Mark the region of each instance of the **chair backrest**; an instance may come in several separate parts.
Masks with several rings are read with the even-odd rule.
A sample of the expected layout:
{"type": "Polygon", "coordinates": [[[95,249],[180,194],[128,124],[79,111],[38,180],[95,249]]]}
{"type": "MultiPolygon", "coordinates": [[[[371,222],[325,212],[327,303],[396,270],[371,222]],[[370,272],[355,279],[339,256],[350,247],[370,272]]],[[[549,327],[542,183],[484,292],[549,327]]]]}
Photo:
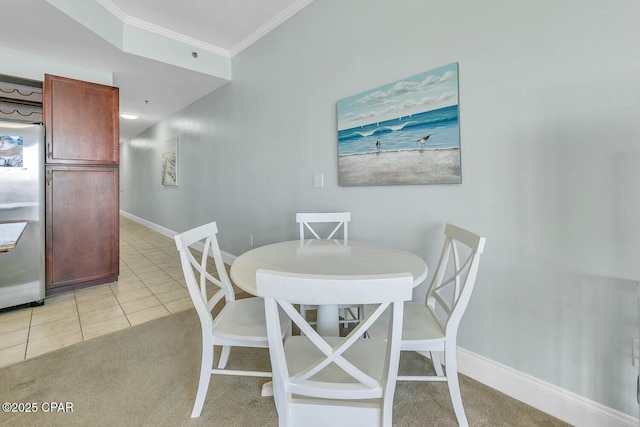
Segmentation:
{"type": "Polygon", "coordinates": [[[342,226],[343,232],[343,237],[345,244],[348,240],[348,224],[351,220],[351,212],[339,212],[335,213],[296,213],[296,221],[299,225],[300,232],[299,235],[301,240],[305,240],[305,231],[309,231],[313,235],[315,239],[333,239],[337,232],[342,226]],[[313,227],[309,224],[317,224],[319,223],[337,223],[330,233],[325,237],[321,237],[318,233],[318,227],[313,227]]]}
{"type": "Polygon", "coordinates": [[[361,276],[343,277],[293,274],[259,269],[256,274],[257,295],[265,299],[265,309],[275,393],[290,393],[321,398],[346,399],[366,399],[383,397],[390,392],[393,397],[398,366],[404,302],[412,298],[413,276],[408,273],[378,276],[361,276]],[[298,312],[293,304],[378,304],[346,337],[321,337],[298,312]],[[371,339],[362,338],[370,326],[387,310],[391,310],[391,319],[386,340],[379,340],[386,352],[382,375],[376,378],[344,357],[345,353],[359,340],[376,341],[371,339]],[[286,360],[280,327],[282,311],[300,328],[300,336],[289,339],[307,339],[315,346],[313,356],[307,360],[308,364],[295,363],[291,365],[286,360]],[[330,381],[326,378],[337,376],[342,381],[330,381]],[[297,366],[296,372],[289,372],[289,366],[297,366]]]}
{"type": "Polygon", "coordinates": [[[182,268],[189,293],[200,319],[203,331],[212,331],[213,323],[212,311],[216,304],[224,298],[228,301],[235,301],[235,294],[223,262],[216,235],[218,231],[216,223],[212,222],[174,236],[180,256],[182,268]],[[201,259],[197,260],[190,249],[190,246],[204,240],[201,259]],[[211,256],[218,278],[209,273],[207,267],[211,256]]]}
{"type": "Polygon", "coordinates": [[[426,303],[431,309],[448,336],[452,334],[454,339],[461,319],[468,304],[475,284],[480,258],[485,246],[486,238],[448,223],[445,228],[445,240],[441,256],[428,292],[426,298],[426,303]]]}

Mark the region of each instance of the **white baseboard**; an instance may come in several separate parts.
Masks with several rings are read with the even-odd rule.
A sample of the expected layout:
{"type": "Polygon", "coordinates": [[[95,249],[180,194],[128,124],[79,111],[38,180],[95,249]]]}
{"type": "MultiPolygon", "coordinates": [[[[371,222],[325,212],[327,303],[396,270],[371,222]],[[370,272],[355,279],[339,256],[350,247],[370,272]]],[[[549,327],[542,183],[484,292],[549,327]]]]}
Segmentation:
{"type": "MultiPolygon", "coordinates": [[[[164,227],[129,213],[121,210],[120,213],[123,216],[149,228],[161,234],[173,239],[177,232],[164,227]]],[[[236,256],[222,250],[221,251],[223,261],[227,264],[231,265],[236,258],[236,256]]],[[[193,245],[194,249],[199,250],[201,253],[204,247],[203,243],[199,242],[197,244],[193,245]]]]}
{"type": "MultiPolygon", "coordinates": [[[[572,425],[583,427],[638,427],[639,419],[603,405],[519,371],[513,369],[470,351],[459,347],[457,355],[459,372],[509,396],[572,425]]],[[[125,212],[121,211],[122,215],[166,236],[173,238],[178,233],[125,212]]],[[[237,257],[222,250],[222,255],[225,263],[232,264],[237,257]]],[[[203,250],[202,245],[194,249],[203,250]]]]}
{"type": "Polygon", "coordinates": [[[526,404],[542,411],[572,425],[583,427],[600,427],[605,426],[618,427],[639,426],[639,419],[603,405],[519,371],[513,369],[465,349],[458,347],[457,359],[459,372],[526,404]]]}

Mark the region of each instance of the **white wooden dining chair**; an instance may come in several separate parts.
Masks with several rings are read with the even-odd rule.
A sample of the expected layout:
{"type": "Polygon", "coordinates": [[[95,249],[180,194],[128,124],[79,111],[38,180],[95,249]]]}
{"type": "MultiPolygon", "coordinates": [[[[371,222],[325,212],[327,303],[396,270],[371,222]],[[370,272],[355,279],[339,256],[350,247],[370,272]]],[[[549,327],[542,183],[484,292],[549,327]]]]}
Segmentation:
{"type": "MultiPolygon", "coordinates": [[[[456,345],[458,327],[469,302],[475,284],[480,258],[484,248],[486,239],[454,225],[447,224],[445,228],[445,241],[442,253],[432,281],[426,297],[426,304],[410,302],[405,303],[403,328],[401,346],[401,351],[414,351],[425,356],[430,356],[433,363],[436,375],[398,376],[398,381],[446,381],[457,420],[460,426],[468,426],[459,387],[456,352],[456,345]],[[440,352],[444,352],[445,371],[443,369],[440,360],[440,352]]],[[[384,336],[386,328],[383,318],[369,330],[370,337],[378,338],[384,336]]]]}
{"type": "MultiPolygon", "coordinates": [[[[271,377],[271,372],[226,369],[232,347],[247,347],[268,348],[268,343],[263,299],[257,297],[251,298],[236,299],[235,294],[223,262],[216,236],[218,230],[215,221],[174,236],[180,256],[182,268],[190,296],[200,320],[202,336],[202,356],[199,383],[191,417],[199,417],[206,397],[211,376],[216,374],[267,377],[271,377]],[[200,261],[197,261],[189,247],[204,239],[204,246],[200,261]],[[214,346],[222,346],[217,368],[214,367],[214,346]],[[217,278],[206,269],[209,257],[213,258],[217,278]],[[212,312],[218,303],[224,304],[214,318],[212,312]]],[[[289,322],[283,321],[282,328],[284,334],[288,333],[289,322]]]]}
{"type": "Polygon", "coordinates": [[[351,212],[336,212],[334,213],[296,213],[296,221],[299,225],[300,231],[300,239],[304,240],[306,234],[309,233],[316,239],[335,239],[340,229],[342,228],[342,238],[345,245],[348,241],[348,224],[351,220],[351,212]],[[321,234],[318,225],[319,223],[328,224],[335,223],[330,232],[321,234]],[[321,235],[327,237],[320,237],[321,235]]]}
{"type": "MultiPolygon", "coordinates": [[[[340,229],[342,229],[342,244],[346,245],[348,242],[348,225],[351,220],[351,212],[333,212],[331,213],[296,213],[296,221],[299,225],[299,237],[302,243],[306,236],[310,235],[315,239],[322,239],[326,240],[335,239],[339,236],[340,229]],[[327,224],[331,226],[323,231],[326,233],[321,234],[322,225],[318,224],[327,224]]],[[[338,307],[342,313],[342,317],[339,323],[347,327],[351,324],[356,324],[362,319],[364,306],[351,306],[343,304],[338,307]]],[[[306,317],[308,311],[317,309],[316,307],[305,305],[300,305],[300,312],[306,317]]]]}
{"type": "Polygon", "coordinates": [[[393,401],[400,351],[400,339],[403,315],[403,302],[412,297],[413,277],[408,273],[378,276],[348,276],[344,277],[307,275],[260,270],[256,274],[257,295],[264,297],[272,367],[274,396],[280,427],[315,426],[391,426],[393,401]],[[352,304],[377,304],[376,308],[345,337],[321,337],[292,304],[334,305],[341,302],[352,304]],[[363,338],[367,330],[383,313],[388,313],[387,329],[383,339],[363,338]],[[300,335],[287,337],[283,343],[282,317],[290,318],[300,329],[300,335]]]}

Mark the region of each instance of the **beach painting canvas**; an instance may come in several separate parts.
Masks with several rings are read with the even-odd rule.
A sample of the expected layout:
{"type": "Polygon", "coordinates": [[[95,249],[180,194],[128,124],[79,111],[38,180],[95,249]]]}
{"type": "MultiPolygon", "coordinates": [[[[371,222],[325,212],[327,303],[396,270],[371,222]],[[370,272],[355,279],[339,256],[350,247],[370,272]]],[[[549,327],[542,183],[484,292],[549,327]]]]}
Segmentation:
{"type": "Polygon", "coordinates": [[[23,138],[20,136],[16,136],[0,135],[0,167],[16,167],[20,168],[23,167],[23,138]]]}
{"type": "Polygon", "coordinates": [[[178,186],[178,153],[177,138],[173,138],[164,142],[161,154],[161,167],[162,165],[161,180],[163,186],[178,186]]]}
{"type": "Polygon", "coordinates": [[[426,184],[461,184],[460,132],[459,127],[458,64],[453,63],[337,101],[339,186],[426,184]]]}

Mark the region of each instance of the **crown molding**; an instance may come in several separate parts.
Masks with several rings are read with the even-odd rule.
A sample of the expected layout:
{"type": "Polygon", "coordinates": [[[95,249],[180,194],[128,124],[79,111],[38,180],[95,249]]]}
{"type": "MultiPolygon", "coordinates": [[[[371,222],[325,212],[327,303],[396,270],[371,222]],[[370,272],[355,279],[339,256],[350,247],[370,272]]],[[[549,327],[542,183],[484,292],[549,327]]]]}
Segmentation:
{"type": "Polygon", "coordinates": [[[110,0],[94,0],[102,6],[115,17],[125,24],[132,26],[136,28],[156,34],[188,45],[196,47],[201,49],[227,58],[231,57],[229,51],[202,41],[168,29],[128,15],[110,0]]]}
{"type": "Polygon", "coordinates": [[[281,12],[268,22],[259,28],[250,35],[235,46],[229,51],[231,57],[233,57],[257,41],[271,31],[283,23],[304,8],[313,2],[313,0],[298,0],[281,12]]]}
{"type": "MultiPolygon", "coordinates": [[[[226,58],[230,58],[230,51],[190,37],[156,25],[134,17],[128,16],[123,22],[128,25],[177,41],[181,42],[224,57],[226,58]]],[[[109,1],[107,0],[99,0],[102,1],[109,1]]]]}
{"type": "Polygon", "coordinates": [[[127,17],[126,13],[121,9],[109,0],[97,0],[95,1],[99,4],[118,19],[124,22],[124,21],[127,17]]]}
{"type": "Polygon", "coordinates": [[[228,50],[219,47],[168,29],[128,15],[110,0],[94,0],[119,20],[125,24],[177,41],[208,51],[227,58],[231,58],[250,46],[264,36],[310,4],[314,0],[297,0],[288,7],[235,46],[228,50]]]}

